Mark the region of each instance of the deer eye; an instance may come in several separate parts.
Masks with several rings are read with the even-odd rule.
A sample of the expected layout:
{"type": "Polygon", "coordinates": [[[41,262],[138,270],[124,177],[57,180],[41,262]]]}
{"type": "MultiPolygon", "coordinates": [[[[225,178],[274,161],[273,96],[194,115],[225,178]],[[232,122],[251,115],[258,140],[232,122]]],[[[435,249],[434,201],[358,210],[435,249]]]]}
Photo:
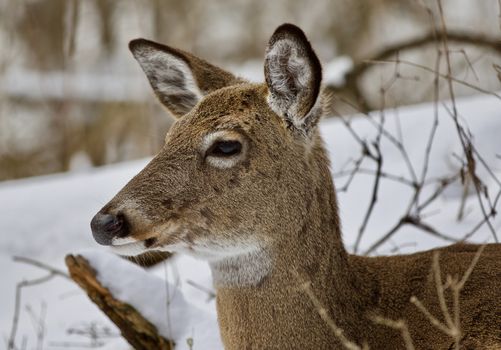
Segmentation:
{"type": "Polygon", "coordinates": [[[239,154],[242,149],[242,144],[238,141],[231,141],[225,140],[227,141],[217,141],[211,146],[207,152],[206,156],[224,157],[228,157],[239,154]]]}

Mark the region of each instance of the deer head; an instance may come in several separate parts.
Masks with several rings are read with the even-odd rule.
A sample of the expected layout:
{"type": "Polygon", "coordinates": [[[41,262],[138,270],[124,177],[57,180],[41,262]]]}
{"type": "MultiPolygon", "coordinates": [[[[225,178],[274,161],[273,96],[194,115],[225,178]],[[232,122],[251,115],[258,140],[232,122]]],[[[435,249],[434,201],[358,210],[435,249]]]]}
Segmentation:
{"type": "Polygon", "coordinates": [[[251,84],[186,52],[142,39],[130,42],[130,49],[146,75],[158,99],[178,119],[167,133],[163,148],[140,173],[133,178],[92,220],[91,225],[95,240],[101,244],[111,246],[115,252],[124,255],[135,255],[154,250],[161,250],[186,253],[214,262],[242,255],[269,252],[291,239],[286,235],[298,232],[304,224],[309,200],[314,194],[311,184],[318,180],[317,158],[321,156],[324,167],[327,162],[316,127],[322,113],[320,100],[321,66],[302,30],[290,24],[284,24],[273,33],[266,50],[264,66],[266,84],[251,84]]]}

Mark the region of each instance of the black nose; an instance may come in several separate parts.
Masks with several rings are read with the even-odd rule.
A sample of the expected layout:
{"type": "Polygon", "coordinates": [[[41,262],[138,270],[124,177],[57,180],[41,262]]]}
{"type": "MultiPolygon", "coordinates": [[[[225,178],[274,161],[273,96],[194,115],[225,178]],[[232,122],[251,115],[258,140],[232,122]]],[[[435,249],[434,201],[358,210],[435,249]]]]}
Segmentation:
{"type": "Polygon", "coordinates": [[[93,236],[97,243],[104,245],[111,245],[113,238],[118,237],[124,237],[128,235],[128,226],[123,215],[118,215],[104,214],[100,212],[93,217],[91,224],[91,228],[93,236]]]}

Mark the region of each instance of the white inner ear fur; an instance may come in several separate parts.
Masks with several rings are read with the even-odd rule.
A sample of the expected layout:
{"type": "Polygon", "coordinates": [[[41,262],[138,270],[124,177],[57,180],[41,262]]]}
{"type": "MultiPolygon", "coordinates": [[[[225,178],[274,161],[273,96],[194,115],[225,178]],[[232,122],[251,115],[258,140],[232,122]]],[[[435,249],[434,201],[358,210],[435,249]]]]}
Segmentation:
{"type": "Polygon", "coordinates": [[[215,142],[224,141],[239,141],[242,145],[242,149],[240,153],[232,156],[224,157],[219,157],[207,155],[205,159],[210,165],[221,169],[225,169],[230,168],[236,165],[245,155],[246,145],[242,137],[239,133],[229,130],[220,130],[207,134],[202,140],[200,148],[201,154],[205,156],[207,152],[215,142]]]}
{"type": "Polygon", "coordinates": [[[313,77],[312,69],[306,57],[301,56],[296,43],[287,39],[283,39],[276,42],[267,53],[268,71],[272,90],[277,93],[268,95],[268,102],[273,111],[280,115],[287,114],[294,118],[290,121],[299,123],[301,118],[306,117],[298,115],[300,108],[300,104],[305,90],[310,88],[310,82],[313,77]],[[293,85],[295,91],[291,90],[291,82],[293,85]]]}
{"type": "Polygon", "coordinates": [[[150,77],[157,77],[158,82],[154,85],[158,92],[165,95],[178,95],[190,92],[199,100],[203,97],[203,93],[199,88],[188,64],[179,58],[162,51],[154,51],[150,49],[139,52],[137,57],[146,74],[150,77]]]}

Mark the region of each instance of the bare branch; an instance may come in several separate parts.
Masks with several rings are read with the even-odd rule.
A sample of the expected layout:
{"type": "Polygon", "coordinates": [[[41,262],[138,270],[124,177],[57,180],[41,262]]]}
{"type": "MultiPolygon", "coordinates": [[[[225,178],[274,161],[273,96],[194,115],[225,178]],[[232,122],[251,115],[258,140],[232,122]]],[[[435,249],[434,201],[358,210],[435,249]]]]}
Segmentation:
{"type": "Polygon", "coordinates": [[[44,283],[48,281],[53,278],[56,274],[51,272],[47,275],[36,279],[28,280],[24,280],[16,284],[16,288],[14,310],[13,319],[10,334],[7,346],[8,350],[12,350],[16,349],[15,344],[19,320],[21,306],[22,296],[22,289],[44,283]]]}
{"type": "Polygon", "coordinates": [[[338,327],[329,315],[327,311],[315,295],[311,287],[311,282],[302,279],[297,271],[293,272],[298,280],[300,287],[305,293],[308,297],[311,300],[323,321],[329,326],[333,333],[338,339],[344,348],[350,350],[368,350],[368,345],[364,345],[361,347],[355,343],[351,341],[344,335],[344,331],[338,327]]]}
{"type": "Polygon", "coordinates": [[[96,277],[96,273],[87,261],[81,256],[77,256],[67,255],[66,261],[71,277],[80,287],[86,291],[89,297],[117,326],[121,331],[122,336],[136,349],[151,350],[163,349],[168,350],[172,349],[170,341],[162,337],[158,332],[155,326],[147,320],[132,306],[116,299],[107,288],[102,285],[96,277]]]}
{"type": "Polygon", "coordinates": [[[384,317],[378,316],[371,317],[372,321],[378,324],[386,326],[394,329],[400,331],[405,344],[406,350],[414,350],[415,348],[407,325],[404,320],[399,320],[395,321],[384,317]]]}
{"type": "Polygon", "coordinates": [[[25,257],[15,256],[14,255],[13,260],[13,261],[27,264],[38,267],[51,273],[51,274],[60,276],[65,278],[70,279],[69,275],[63,271],[46,264],[37,260],[25,257]]]}
{"type": "MultiPolygon", "coordinates": [[[[461,85],[468,87],[474,90],[497,98],[501,100],[501,95],[491,91],[484,89],[473,84],[467,82],[463,80],[455,78],[455,77],[449,74],[445,74],[439,73],[439,76],[444,79],[450,80],[461,85]]],[[[414,62],[404,60],[400,60],[399,63],[421,69],[428,72],[432,73],[436,73],[433,68],[428,67],[414,62]]],[[[365,62],[370,63],[395,64],[397,61],[387,59],[389,60],[368,60],[365,62]]]]}
{"type": "Polygon", "coordinates": [[[433,316],[423,304],[417,298],[413,296],[412,298],[411,296],[410,302],[412,303],[424,314],[431,324],[446,334],[449,334],[449,330],[446,325],[445,325],[433,316]]]}
{"type": "Polygon", "coordinates": [[[374,183],[370,202],[357,236],[354,249],[355,253],[358,251],[359,245],[362,238],[364,232],[366,228],[370,217],[377,201],[381,176],[381,171],[383,164],[383,158],[380,151],[379,146],[379,139],[374,145],[376,152],[376,161],[377,165],[374,183]]]}
{"type": "Polygon", "coordinates": [[[216,294],[214,290],[211,289],[206,287],[199,284],[194,281],[190,280],[186,280],[186,283],[199,290],[206,293],[207,295],[207,302],[208,302],[216,298],[216,294]]]}
{"type": "Polygon", "coordinates": [[[444,287],[442,283],[441,272],[439,261],[439,253],[434,251],[432,259],[432,269],[434,277],[437,294],[439,302],[439,305],[448,328],[451,329],[454,325],[447,306],[444,293],[444,287]]]}
{"type": "MultiPolygon", "coordinates": [[[[362,108],[362,111],[365,113],[372,109],[361,92],[358,81],[363,74],[372,66],[368,63],[379,61],[384,61],[402,51],[409,50],[424,46],[430,44],[442,41],[445,36],[448,36],[448,41],[462,44],[472,45],[492,50],[501,55],[501,42],[496,38],[492,38],[474,33],[460,32],[448,32],[443,29],[440,31],[434,28],[431,32],[419,37],[410,39],[388,46],[380,51],[369,56],[369,58],[355,65],[351,72],[347,74],[345,78],[346,82],[345,87],[352,92],[355,98],[362,108]]],[[[337,89],[333,88],[334,92],[337,89]]]]}

